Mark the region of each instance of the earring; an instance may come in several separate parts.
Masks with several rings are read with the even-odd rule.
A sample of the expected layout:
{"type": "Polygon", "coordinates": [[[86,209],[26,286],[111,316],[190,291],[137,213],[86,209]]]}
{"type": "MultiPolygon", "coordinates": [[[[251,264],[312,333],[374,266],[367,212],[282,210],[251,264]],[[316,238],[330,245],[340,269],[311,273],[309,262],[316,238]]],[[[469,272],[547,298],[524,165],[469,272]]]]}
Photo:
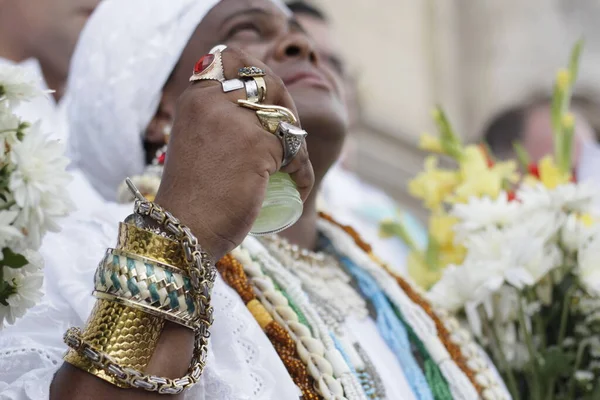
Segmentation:
{"type": "Polygon", "coordinates": [[[167,144],[170,137],[171,132],[173,127],[171,123],[168,123],[163,126],[162,132],[164,136],[164,143],[167,144]]]}

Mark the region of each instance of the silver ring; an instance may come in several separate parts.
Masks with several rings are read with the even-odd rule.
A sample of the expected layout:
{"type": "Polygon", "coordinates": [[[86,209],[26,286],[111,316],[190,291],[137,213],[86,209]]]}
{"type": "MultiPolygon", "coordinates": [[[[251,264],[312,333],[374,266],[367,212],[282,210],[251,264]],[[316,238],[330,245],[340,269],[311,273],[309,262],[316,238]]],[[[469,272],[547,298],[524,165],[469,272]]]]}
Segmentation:
{"type": "Polygon", "coordinates": [[[300,150],[305,139],[308,134],[304,130],[289,123],[281,121],[278,126],[275,135],[281,140],[283,148],[283,158],[281,167],[284,167],[290,163],[296,156],[300,150]]]}
{"type": "Polygon", "coordinates": [[[239,79],[231,79],[222,82],[222,87],[224,92],[226,93],[244,88],[245,86],[243,81],[239,79]]]}
{"type": "Polygon", "coordinates": [[[245,80],[244,83],[246,91],[247,101],[258,103],[260,99],[260,96],[258,84],[253,80],[245,80]]]}

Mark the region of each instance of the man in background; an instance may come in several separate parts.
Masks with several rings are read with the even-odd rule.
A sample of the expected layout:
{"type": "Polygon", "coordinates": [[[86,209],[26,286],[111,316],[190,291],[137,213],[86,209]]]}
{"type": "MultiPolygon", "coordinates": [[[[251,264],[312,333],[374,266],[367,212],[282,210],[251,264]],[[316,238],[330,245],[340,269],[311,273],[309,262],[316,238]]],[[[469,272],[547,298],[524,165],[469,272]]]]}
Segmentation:
{"type": "Polygon", "coordinates": [[[46,133],[51,133],[52,137],[66,141],[68,133],[64,108],[60,101],[65,89],[71,56],[74,50],[78,37],[88,18],[100,0],[0,0],[0,65],[19,65],[25,67],[33,80],[39,81],[41,89],[54,91],[52,97],[42,98],[21,105],[16,112],[27,121],[42,120],[42,130],[46,133]]]}
{"type": "Polygon", "coordinates": [[[333,216],[341,222],[356,227],[361,235],[370,243],[375,243],[375,251],[390,265],[394,267],[400,272],[406,272],[405,262],[408,248],[397,238],[386,240],[375,240],[379,232],[379,223],[386,218],[402,219],[417,242],[423,243],[425,236],[423,229],[417,220],[408,213],[400,210],[397,203],[382,191],[367,184],[346,168],[347,160],[353,156],[352,131],[359,119],[360,109],[356,89],[356,81],[350,76],[339,52],[339,45],[335,42],[330,23],[324,13],[310,4],[303,1],[295,1],[286,3],[300,24],[313,39],[321,61],[345,83],[347,110],[349,114],[349,123],[350,134],[339,163],[330,169],[322,186],[320,208],[333,216]]]}
{"type": "MultiPolygon", "coordinates": [[[[551,121],[551,105],[549,99],[541,99],[522,106],[516,106],[506,110],[493,119],[485,131],[484,138],[495,155],[501,159],[516,158],[513,145],[516,141],[521,143],[531,158],[531,162],[538,163],[544,156],[554,153],[553,135],[551,121]]],[[[574,97],[572,104],[572,109],[576,120],[573,143],[572,165],[579,180],[600,179],[598,164],[600,155],[595,132],[584,112],[585,100],[574,97]]]]}

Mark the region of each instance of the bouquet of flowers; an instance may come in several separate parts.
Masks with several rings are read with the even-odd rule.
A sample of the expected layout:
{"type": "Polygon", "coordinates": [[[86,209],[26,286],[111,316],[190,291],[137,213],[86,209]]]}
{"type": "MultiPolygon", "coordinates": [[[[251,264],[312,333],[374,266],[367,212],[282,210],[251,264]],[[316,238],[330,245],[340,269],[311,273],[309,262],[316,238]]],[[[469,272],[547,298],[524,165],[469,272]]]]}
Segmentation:
{"type": "Polygon", "coordinates": [[[579,399],[600,399],[600,225],[595,209],[598,190],[575,180],[571,168],[574,116],[568,111],[573,83],[577,77],[579,55],[582,47],[581,41],[574,47],[569,67],[559,71],[554,87],[552,117],[555,152],[535,164],[530,163],[526,152],[517,144],[518,161],[497,162],[485,145],[462,145],[441,109],[436,110],[434,116],[440,131],[440,136],[423,135],[421,145],[424,149],[454,159],[457,169],[438,168],[439,158],[431,155],[426,161],[425,168],[410,184],[411,193],[422,200],[431,213],[429,224],[429,242],[425,250],[416,247],[402,225],[395,221],[383,221],[381,228],[382,234],[400,236],[411,248],[408,273],[427,290],[432,303],[463,314],[469,328],[487,350],[502,374],[514,399],[556,400],[579,399]]]}
{"type": "Polygon", "coordinates": [[[43,268],[42,256],[37,252],[46,231],[58,231],[58,218],[65,216],[72,207],[66,188],[71,178],[66,169],[68,162],[61,144],[56,141],[49,140],[40,130],[40,122],[32,124],[21,120],[14,111],[21,102],[29,100],[44,93],[39,89],[35,79],[20,67],[8,66],[0,66],[0,73],[0,330],[6,320],[11,325],[42,298],[43,268]]]}

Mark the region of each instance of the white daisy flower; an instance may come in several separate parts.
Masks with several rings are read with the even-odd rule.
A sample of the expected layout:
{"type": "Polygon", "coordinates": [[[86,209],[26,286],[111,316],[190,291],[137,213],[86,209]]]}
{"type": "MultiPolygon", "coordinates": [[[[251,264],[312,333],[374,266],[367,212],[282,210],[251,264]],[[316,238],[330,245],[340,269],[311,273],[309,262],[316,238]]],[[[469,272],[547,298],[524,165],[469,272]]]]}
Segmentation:
{"type": "Polygon", "coordinates": [[[584,243],[588,241],[595,232],[597,228],[590,226],[586,226],[576,214],[569,214],[566,218],[560,232],[560,243],[565,250],[570,253],[576,252],[584,243]]]}
{"type": "Polygon", "coordinates": [[[506,192],[502,192],[497,199],[493,200],[487,196],[479,198],[472,196],[466,204],[456,204],[453,208],[451,213],[461,221],[457,227],[457,232],[462,232],[466,233],[492,226],[501,227],[509,225],[513,223],[517,220],[520,209],[520,204],[515,201],[509,201],[506,192]]]}
{"type": "Polygon", "coordinates": [[[18,227],[26,230],[28,240],[33,248],[38,248],[44,233],[49,230],[54,231],[58,229],[57,218],[65,216],[73,207],[66,190],[67,185],[71,179],[71,175],[65,171],[69,160],[63,156],[63,145],[57,141],[49,140],[38,131],[40,126],[37,122],[27,132],[24,138],[13,146],[10,156],[15,168],[10,177],[9,188],[18,206],[22,209],[15,223],[18,227]]]}
{"type": "Polygon", "coordinates": [[[38,78],[34,76],[31,72],[24,68],[19,66],[5,65],[0,65],[0,101],[6,101],[11,108],[16,107],[22,101],[27,101],[33,98],[48,92],[46,92],[40,89],[41,86],[38,78]]]}
{"type": "Polygon", "coordinates": [[[4,248],[6,244],[16,239],[19,239],[23,237],[22,233],[16,227],[12,225],[19,213],[19,211],[13,210],[4,210],[0,212],[0,249],[4,248]]]}
{"type": "Polygon", "coordinates": [[[19,269],[15,269],[4,267],[4,280],[14,288],[15,292],[9,296],[5,301],[8,305],[0,304],[0,330],[5,322],[9,324],[14,324],[17,318],[24,316],[28,309],[39,303],[43,295],[42,288],[43,284],[42,261],[42,257],[37,252],[31,251],[25,251],[23,255],[27,258],[29,264],[19,269]]]}
{"type": "Polygon", "coordinates": [[[597,261],[600,260],[600,232],[596,231],[595,235],[591,239],[580,247],[578,255],[578,265],[575,271],[579,276],[579,280],[588,293],[593,296],[600,296],[600,266],[597,261]]]}

